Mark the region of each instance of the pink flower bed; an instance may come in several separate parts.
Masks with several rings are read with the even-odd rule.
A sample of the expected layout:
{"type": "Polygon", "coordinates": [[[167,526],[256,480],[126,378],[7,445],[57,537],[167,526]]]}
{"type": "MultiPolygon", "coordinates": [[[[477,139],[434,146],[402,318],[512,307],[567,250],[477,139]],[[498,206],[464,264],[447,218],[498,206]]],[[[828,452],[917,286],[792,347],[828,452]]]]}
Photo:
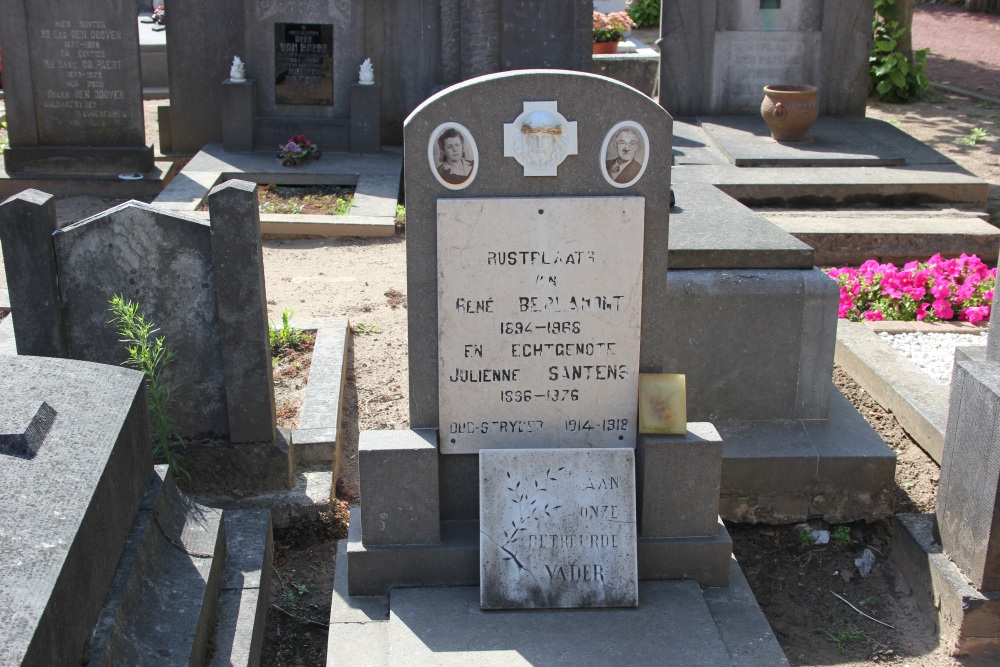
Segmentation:
{"type": "Polygon", "coordinates": [[[857,269],[848,267],[832,269],[827,273],[840,285],[839,317],[854,321],[869,320],[935,321],[957,319],[973,323],[989,319],[997,271],[989,268],[975,255],[946,260],[937,253],[925,262],[909,262],[899,269],[890,263],[882,264],[870,259],[857,269]]]}

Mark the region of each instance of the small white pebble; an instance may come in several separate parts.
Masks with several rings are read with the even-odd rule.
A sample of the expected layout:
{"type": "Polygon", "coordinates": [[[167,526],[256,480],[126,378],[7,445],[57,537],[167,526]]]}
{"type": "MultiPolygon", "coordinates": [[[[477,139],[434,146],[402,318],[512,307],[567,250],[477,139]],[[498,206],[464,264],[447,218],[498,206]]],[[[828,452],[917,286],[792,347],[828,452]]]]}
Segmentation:
{"type": "Polygon", "coordinates": [[[985,332],[972,334],[930,333],[911,333],[891,334],[883,332],[878,335],[907,358],[936,382],[946,386],[950,385],[955,349],[959,346],[986,346],[987,336],[985,332]]]}

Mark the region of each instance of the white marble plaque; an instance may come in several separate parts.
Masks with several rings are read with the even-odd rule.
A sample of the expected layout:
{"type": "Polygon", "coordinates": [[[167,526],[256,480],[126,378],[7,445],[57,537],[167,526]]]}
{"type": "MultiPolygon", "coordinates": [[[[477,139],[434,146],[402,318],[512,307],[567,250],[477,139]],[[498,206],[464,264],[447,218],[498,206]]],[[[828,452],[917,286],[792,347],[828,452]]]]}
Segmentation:
{"type": "Polygon", "coordinates": [[[821,51],[817,46],[822,38],[820,32],[768,32],[732,31],[716,33],[712,93],[712,107],[723,113],[758,113],[764,96],[763,86],[775,84],[803,84],[818,85],[820,72],[819,60],[821,51]]]}
{"type": "Polygon", "coordinates": [[[522,199],[439,199],[438,208],[439,438],[442,453],[474,453],[482,448],[635,447],[642,276],[644,197],[579,197],[522,199]]]}
{"type": "Polygon", "coordinates": [[[638,605],[634,451],[619,449],[550,449],[546,450],[484,450],[480,452],[480,567],[481,605],[484,609],[610,607],[634,607],[638,605]]]}

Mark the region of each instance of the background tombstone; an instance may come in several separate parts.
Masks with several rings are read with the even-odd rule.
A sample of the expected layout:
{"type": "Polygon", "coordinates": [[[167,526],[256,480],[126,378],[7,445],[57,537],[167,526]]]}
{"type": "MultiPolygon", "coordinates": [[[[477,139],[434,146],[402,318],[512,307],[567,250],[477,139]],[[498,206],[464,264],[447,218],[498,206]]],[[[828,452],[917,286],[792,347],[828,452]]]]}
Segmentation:
{"type": "Polygon", "coordinates": [[[257,83],[256,146],[268,149],[295,134],[304,133],[324,150],[349,150],[350,87],[358,78],[358,67],[366,57],[374,62],[376,81],[383,84],[381,132],[384,145],[401,145],[403,138],[403,119],[441,86],[503,69],[545,67],[589,71],[591,59],[591,3],[587,0],[550,0],[542,4],[517,0],[297,0],[290,2],[266,2],[255,0],[171,0],[169,67],[171,97],[170,120],[174,151],[195,152],[205,144],[223,140],[223,93],[220,83],[227,78],[234,53],[246,61],[247,75],[257,83]],[[332,104],[291,105],[274,102],[275,24],[323,25],[332,27],[332,104]]]}
{"type": "Polygon", "coordinates": [[[153,169],[153,148],[145,143],[136,6],[132,0],[89,0],[82,2],[63,0],[42,3],[25,0],[5,0],[4,17],[0,24],[0,40],[7,56],[3,75],[11,145],[4,154],[6,172],[13,174],[118,174],[124,172],[146,173],[153,169]]]}
{"type": "MultiPolygon", "coordinates": [[[[232,180],[217,187],[209,194],[211,224],[133,201],[69,226],[49,237],[12,236],[4,232],[5,252],[21,252],[44,258],[44,247],[7,248],[8,237],[55,248],[48,271],[57,278],[59,297],[49,317],[34,319],[65,329],[66,357],[117,365],[126,357],[125,349],[111,324],[107,301],[116,293],[138,304],[176,352],[178,359],[165,372],[165,381],[175,387],[176,424],[179,435],[192,443],[182,451],[193,489],[223,492],[290,487],[291,464],[288,447],[276,433],[261,250],[255,185],[232,180]]],[[[0,230],[20,224],[23,207],[34,202],[40,213],[29,218],[38,225],[55,224],[44,219],[45,212],[55,213],[38,192],[30,190],[0,205],[0,230]]],[[[7,273],[12,304],[23,303],[20,295],[31,291],[33,276],[7,273]]],[[[19,311],[13,310],[17,348],[25,350],[26,338],[39,332],[18,328],[19,311]]],[[[58,339],[55,330],[47,338],[58,339]]]]}
{"type": "Polygon", "coordinates": [[[871,27],[874,0],[845,0],[838,2],[803,0],[764,3],[759,0],[663,0],[661,18],[660,102],[674,116],[758,114],[765,84],[807,84],[819,86],[820,114],[864,117],[867,94],[868,55],[872,46],[871,27]]]}

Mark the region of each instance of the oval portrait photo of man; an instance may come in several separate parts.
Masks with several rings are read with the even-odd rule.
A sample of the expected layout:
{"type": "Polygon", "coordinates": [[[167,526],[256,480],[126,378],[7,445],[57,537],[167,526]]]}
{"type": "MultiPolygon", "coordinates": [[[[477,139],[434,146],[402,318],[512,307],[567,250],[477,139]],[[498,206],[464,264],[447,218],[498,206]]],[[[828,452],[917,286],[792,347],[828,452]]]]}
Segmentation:
{"type": "Polygon", "coordinates": [[[646,167],[647,159],[648,137],[643,127],[633,121],[624,121],[615,125],[605,137],[601,154],[601,166],[604,177],[613,187],[624,188],[631,186],[640,179],[646,167]]]}
{"type": "Polygon", "coordinates": [[[473,182],[478,168],[478,153],[475,142],[470,132],[463,126],[457,123],[448,122],[440,125],[432,132],[428,146],[428,157],[431,169],[438,181],[447,188],[455,190],[465,188],[473,182]]]}

